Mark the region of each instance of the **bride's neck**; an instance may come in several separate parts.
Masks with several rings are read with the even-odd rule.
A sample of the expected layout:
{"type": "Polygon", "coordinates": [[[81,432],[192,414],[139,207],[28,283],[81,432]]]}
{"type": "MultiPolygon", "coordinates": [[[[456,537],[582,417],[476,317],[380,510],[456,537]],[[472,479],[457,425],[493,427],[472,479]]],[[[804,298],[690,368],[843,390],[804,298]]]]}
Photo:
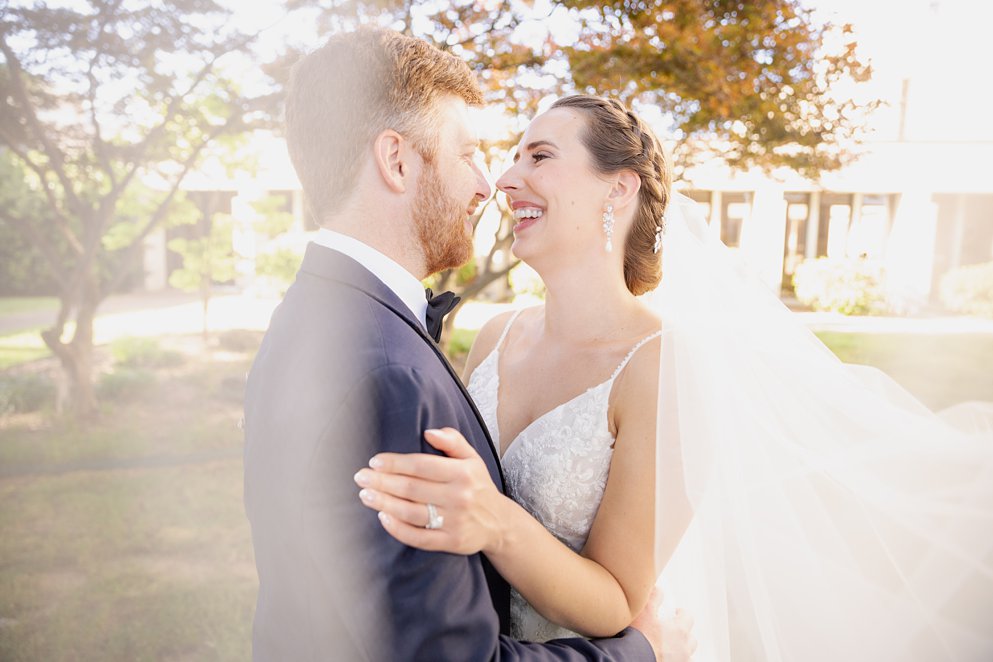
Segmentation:
{"type": "Polygon", "coordinates": [[[549,336],[558,340],[579,343],[592,343],[626,338],[636,332],[639,320],[637,315],[638,305],[636,298],[628,291],[622,279],[586,273],[582,274],[561,274],[559,278],[545,278],[546,292],[544,315],[544,329],[549,336]]]}

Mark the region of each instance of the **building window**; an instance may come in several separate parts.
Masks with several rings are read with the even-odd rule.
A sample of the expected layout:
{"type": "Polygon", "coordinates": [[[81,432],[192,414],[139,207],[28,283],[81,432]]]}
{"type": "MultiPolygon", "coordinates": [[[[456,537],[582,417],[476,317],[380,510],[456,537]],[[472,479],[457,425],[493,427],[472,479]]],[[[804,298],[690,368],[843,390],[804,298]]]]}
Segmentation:
{"type": "Polygon", "coordinates": [[[810,197],[809,193],[793,192],[788,192],[783,195],[787,203],[786,212],[786,225],[784,241],[784,256],[782,286],[784,290],[792,291],[792,279],[798,265],[805,259],[809,217],[810,213],[810,197]]]}
{"type": "Polygon", "coordinates": [[[817,257],[829,256],[834,257],[842,257],[846,254],[848,233],[852,212],[852,193],[827,193],[821,194],[820,213],[820,220],[818,230],[817,257]]]}
{"type": "Polygon", "coordinates": [[[853,224],[849,233],[847,247],[847,256],[852,257],[861,257],[871,259],[881,259],[884,253],[886,241],[889,233],[891,221],[891,209],[889,203],[889,196],[884,194],[865,194],[862,199],[861,205],[857,215],[857,222],[853,224]]]}
{"type": "Polygon", "coordinates": [[[743,192],[727,192],[722,194],[722,213],[721,240],[727,247],[739,247],[743,223],[750,213],[752,194],[743,192]]]}

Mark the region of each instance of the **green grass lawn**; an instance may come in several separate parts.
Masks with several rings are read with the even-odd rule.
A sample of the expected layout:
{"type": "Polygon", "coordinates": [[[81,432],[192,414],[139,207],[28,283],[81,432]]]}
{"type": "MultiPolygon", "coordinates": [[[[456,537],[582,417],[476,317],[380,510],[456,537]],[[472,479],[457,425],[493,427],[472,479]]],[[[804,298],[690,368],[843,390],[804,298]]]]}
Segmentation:
{"type": "Polygon", "coordinates": [[[834,332],[822,332],[817,334],[833,352],[846,362],[871,365],[882,370],[906,388],[928,406],[935,409],[970,400],[993,401],[993,334],[861,334],[834,332]]]}
{"type": "Polygon", "coordinates": [[[182,365],[155,371],[151,378],[121,392],[121,400],[105,403],[100,421],[88,427],[51,423],[38,414],[20,414],[0,423],[0,623],[0,660],[249,660],[251,623],[257,584],[248,527],[242,504],[241,432],[237,427],[248,355],[214,354],[206,358],[190,358],[182,365]]]}
{"type": "MultiPolygon", "coordinates": [[[[105,402],[101,420],[87,427],[52,422],[44,414],[16,414],[0,421],[0,660],[241,660],[250,658],[251,622],[257,586],[248,526],[242,507],[241,432],[237,429],[245,374],[259,334],[247,334],[232,351],[190,355],[181,364],[130,373],[116,400],[105,402]]],[[[917,336],[826,333],[820,336],[845,360],[880,366],[933,407],[976,398],[993,400],[993,337],[986,335],[917,336]]],[[[461,331],[453,344],[464,351],[475,334],[461,331]]]]}
{"type": "Polygon", "coordinates": [[[58,307],[58,299],[55,297],[0,297],[0,316],[30,312],[56,311],[58,307]]]}
{"type": "Polygon", "coordinates": [[[52,355],[40,335],[40,329],[33,329],[12,334],[0,336],[0,370],[30,362],[52,355]]]}

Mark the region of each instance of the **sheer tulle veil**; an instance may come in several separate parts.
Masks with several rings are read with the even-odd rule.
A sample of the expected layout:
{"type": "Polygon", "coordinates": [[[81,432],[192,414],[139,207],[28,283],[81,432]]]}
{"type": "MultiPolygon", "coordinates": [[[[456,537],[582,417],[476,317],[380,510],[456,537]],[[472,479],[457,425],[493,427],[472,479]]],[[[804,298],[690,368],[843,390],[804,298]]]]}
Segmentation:
{"type": "Polygon", "coordinates": [[[657,456],[657,551],[666,564],[660,580],[666,608],[683,607],[694,616],[699,662],[993,661],[993,407],[974,402],[935,414],[878,371],[843,364],[709,233],[698,206],[677,194],[669,206],[663,243],[663,281],[647,298],[664,319],[657,456]],[[693,515],[685,535],[680,535],[689,513],[693,515]]]}

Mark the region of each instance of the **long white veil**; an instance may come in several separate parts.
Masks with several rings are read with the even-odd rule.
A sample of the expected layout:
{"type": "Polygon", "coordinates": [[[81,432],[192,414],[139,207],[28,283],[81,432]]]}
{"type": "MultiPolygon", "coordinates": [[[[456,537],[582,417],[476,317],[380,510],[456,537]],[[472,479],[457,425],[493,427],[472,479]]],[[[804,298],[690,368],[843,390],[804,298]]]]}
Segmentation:
{"type": "Polygon", "coordinates": [[[993,661],[993,407],[973,402],[936,415],[880,372],[843,364],[710,234],[700,211],[690,199],[676,195],[669,208],[663,246],[663,281],[650,297],[664,319],[660,391],[656,538],[660,556],[668,559],[689,507],[693,518],[659,580],[667,607],[683,607],[695,617],[698,662],[878,662],[993,661]]]}

